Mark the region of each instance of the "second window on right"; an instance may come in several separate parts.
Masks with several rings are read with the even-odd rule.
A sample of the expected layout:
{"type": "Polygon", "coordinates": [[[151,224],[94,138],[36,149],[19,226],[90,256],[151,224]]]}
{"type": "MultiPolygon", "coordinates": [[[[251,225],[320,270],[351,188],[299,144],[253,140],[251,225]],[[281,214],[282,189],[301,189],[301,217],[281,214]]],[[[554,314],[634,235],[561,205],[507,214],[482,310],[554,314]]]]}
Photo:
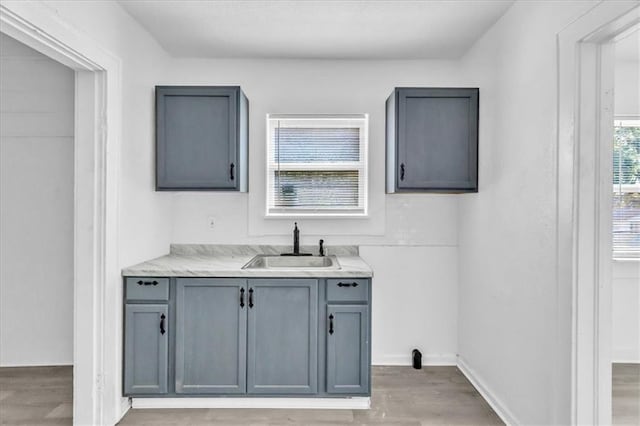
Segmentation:
{"type": "Polygon", "coordinates": [[[617,259],[626,258],[640,258],[640,120],[616,120],[614,124],[613,163],[613,257],[617,259]]]}

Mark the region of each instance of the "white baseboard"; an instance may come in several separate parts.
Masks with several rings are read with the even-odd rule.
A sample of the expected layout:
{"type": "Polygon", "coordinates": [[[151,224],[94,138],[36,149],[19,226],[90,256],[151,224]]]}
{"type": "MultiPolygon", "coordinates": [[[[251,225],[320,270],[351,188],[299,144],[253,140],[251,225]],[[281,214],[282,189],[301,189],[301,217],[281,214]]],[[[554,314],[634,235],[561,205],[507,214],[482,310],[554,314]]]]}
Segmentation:
{"type": "MultiPolygon", "coordinates": [[[[380,356],[374,357],[372,365],[377,366],[412,366],[412,360],[411,355],[384,355],[380,356]]],[[[457,361],[456,354],[423,354],[422,361],[422,366],[453,366],[457,365],[457,361]]]]}
{"type": "Polygon", "coordinates": [[[618,347],[613,347],[611,352],[612,363],[640,363],[640,354],[637,347],[629,346],[616,346],[618,347]]]}
{"type": "Polygon", "coordinates": [[[458,356],[457,363],[458,368],[466,377],[491,407],[494,411],[506,425],[518,425],[523,423],[518,422],[515,416],[508,410],[503,402],[498,399],[488,387],[473,371],[465,362],[462,357],[458,356]]]}
{"type": "Polygon", "coordinates": [[[44,364],[40,363],[32,364],[28,363],[24,364],[5,363],[1,364],[0,363],[0,368],[4,368],[5,367],[9,368],[24,367],[72,367],[74,363],[62,363],[44,364]]]}
{"type": "Polygon", "coordinates": [[[132,409],[144,409],[153,408],[157,409],[166,408],[256,408],[279,409],[370,409],[370,397],[330,398],[247,398],[240,397],[236,398],[222,397],[201,398],[201,397],[187,398],[132,398],[132,409]]]}
{"type": "Polygon", "coordinates": [[[122,419],[130,409],[132,405],[131,398],[126,397],[122,397],[121,399],[120,397],[120,408],[119,417],[116,421],[116,423],[122,419]]]}

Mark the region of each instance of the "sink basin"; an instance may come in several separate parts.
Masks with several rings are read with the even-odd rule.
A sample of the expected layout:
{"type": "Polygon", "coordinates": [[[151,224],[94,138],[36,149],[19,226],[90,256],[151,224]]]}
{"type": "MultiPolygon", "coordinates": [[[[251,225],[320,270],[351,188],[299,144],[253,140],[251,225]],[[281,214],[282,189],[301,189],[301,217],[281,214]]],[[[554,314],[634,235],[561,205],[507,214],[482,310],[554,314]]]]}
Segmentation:
{"type": "Polygon", "coordinates": [[[257,255],[241,268],[243,269],[313,269],[341,269],[336,256],[326,256],[322,257],[316,256],[288,256],[266,255],[257,255]]]}

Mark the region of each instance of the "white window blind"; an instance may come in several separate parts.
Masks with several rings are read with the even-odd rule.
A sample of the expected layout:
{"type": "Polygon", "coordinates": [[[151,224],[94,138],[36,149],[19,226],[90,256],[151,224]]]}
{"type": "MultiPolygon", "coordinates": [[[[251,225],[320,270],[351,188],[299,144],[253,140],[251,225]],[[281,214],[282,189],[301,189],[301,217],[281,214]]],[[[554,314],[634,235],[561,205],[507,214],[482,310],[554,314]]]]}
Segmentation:
{"type": "Polygon", "coordinates": [[[640,258],[640,120],[616,120],[614,124],[613,180],[613,258],[640,258]]]}
{"type": "Polygon", "coordinates": [[[267,115],[267,216],[337,216],[362,216],[367,214],[367,139],[368,119],[366,115],[315,116],[303,115],[267,115]]]}

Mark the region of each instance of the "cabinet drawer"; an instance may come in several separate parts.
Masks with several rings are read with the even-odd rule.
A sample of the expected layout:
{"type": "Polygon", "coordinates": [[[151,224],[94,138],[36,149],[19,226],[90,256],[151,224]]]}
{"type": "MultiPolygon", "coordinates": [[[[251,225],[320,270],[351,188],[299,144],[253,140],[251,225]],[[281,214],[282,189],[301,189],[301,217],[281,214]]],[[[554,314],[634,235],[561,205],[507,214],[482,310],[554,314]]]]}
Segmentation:
{"type": "Polygon", "coordinates": [[[147,277],[130,277],[126,279],[126,300],[169,300],[169,278],[147,277]]]}
{"type": "Polygon", "coordinates": [[[343,279],[329,279],[327,282],[327,301],[368,301],[368,279],[359,279],[345,278],[343,279]]]}

